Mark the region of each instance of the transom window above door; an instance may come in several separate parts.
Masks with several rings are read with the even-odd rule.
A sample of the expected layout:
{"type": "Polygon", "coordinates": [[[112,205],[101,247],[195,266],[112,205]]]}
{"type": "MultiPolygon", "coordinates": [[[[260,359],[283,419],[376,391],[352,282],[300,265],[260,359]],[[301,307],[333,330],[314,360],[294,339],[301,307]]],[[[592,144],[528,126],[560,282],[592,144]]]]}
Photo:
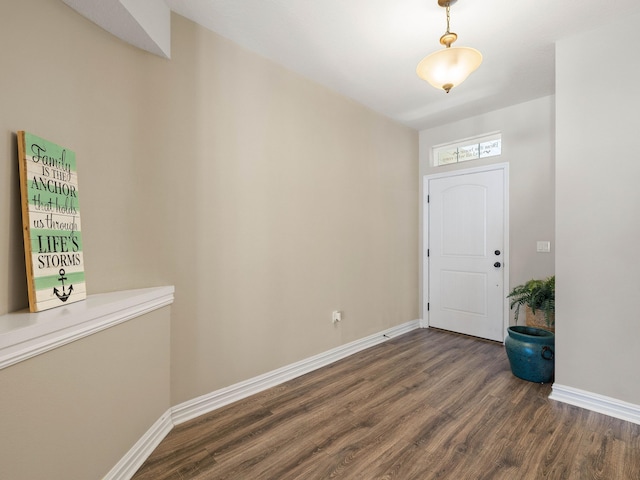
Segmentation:
{"type": "Polygon", "coordinates": [[[438,145],[432,147],[432,157],[434,166],[439,166],[501,155],[501,132],[495,132],[484,135],[469,138],[450,143],[438,145]]]}

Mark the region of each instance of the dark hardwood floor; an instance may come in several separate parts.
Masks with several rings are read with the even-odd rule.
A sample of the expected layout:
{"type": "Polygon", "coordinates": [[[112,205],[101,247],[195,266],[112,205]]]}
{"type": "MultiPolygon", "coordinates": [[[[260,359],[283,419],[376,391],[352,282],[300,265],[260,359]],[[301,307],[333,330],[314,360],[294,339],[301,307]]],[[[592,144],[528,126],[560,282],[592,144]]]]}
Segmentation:
{"type": "Polygon", "coordinates": [[[503,345],[431,329],[412,332],[261,393],[175,427],[135,475],[134,480],[240,479],[245,480],[328,479],[470,480],[483,479],[567,479],[640,480],[640,426],[547,399],[551,385],[532,384],[511,375],[503,345]]]}

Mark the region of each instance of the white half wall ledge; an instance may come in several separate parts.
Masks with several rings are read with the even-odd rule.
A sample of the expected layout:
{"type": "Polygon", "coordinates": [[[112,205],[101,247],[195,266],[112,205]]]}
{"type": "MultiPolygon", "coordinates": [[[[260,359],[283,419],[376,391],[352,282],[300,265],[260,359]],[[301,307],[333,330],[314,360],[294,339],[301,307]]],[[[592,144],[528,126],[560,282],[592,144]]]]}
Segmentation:
{"type": "Polygon", "coordinates": [[[171,11],[163,0],[62,0],[70,7],[111,34],[132,45],[153,54],[169,59],[171,42],[171,11]]]}
{"type": "Polygon", "coordinates": [[[7,367],[145,314],[173,303],[174,293],[174,286],[164,286],[91,295],[86,300],[36,313],[31,313],[27,310],[15,312],[0,316],[0,369],[7,367]]]}
{"type": "Polygon", "coordinates": [[[640,406],[626,402],[610,397],[597,394],[572,387],[561,385],[554,383],[552,386],[552,392],[549,397],[550,399],[579,407],[616,418],[637,424],[640,424],[640,406]]]}

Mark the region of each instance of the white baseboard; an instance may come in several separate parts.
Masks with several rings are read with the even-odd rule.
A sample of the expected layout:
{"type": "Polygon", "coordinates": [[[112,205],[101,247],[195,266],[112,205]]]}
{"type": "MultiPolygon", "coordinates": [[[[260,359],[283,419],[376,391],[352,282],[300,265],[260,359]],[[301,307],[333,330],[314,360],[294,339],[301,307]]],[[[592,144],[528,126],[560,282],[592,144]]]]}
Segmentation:
{"type": "Polygon", "coordinates": [[[175,406],[171,409],[172,413],[172,421],[176,425],[210,412],[229,404],[278,385],[325,366],[358,352],[384,342],[394,337],[408,332],[420,327],[420,320],[415,320],[341,346],[315,356],[250,379],[193,399],[175,406]]]}
{"type": "Polygon", "coordinates": [[[111,470],[102,480],[130,480],[136,472],[171,430],[174,426],[171,420],[171,408],[161,416],[143,436],[111,470]]]}
{"type": "MultiPolygon", "coordinates": [[[[170,408],[162,416],[102,480],[129,480],[174,426],[215,410],[231,403],[285,382],[305,374],[400,335],[419,328],[427,328],[422,320],[414,320],[350,343],[290,365],[199,397],[170,408]]],[[[634,423],[640,424],[640,406],[578,389],[554,383],[549,398],[634,423]]]]}
{"type": "Polygon", "coordinates": [[[170,408],[147,432],[102,480],[129,480],[174,426],[215,410],[231,403],[285,382],[337,361],[353,354],[389,340],[394,337],[421,327],[420,320],[414,320],[350,343],[290,365],[199,397],[170,408]]]}
{"type": "Polygon", "coordinates": [[[640,424],[640,406],[609,397],[578,389],[554,383],[552,387],[552,392],[549,397],[551,399],[583,408],[610,416],[637,424],[640,424]]]}

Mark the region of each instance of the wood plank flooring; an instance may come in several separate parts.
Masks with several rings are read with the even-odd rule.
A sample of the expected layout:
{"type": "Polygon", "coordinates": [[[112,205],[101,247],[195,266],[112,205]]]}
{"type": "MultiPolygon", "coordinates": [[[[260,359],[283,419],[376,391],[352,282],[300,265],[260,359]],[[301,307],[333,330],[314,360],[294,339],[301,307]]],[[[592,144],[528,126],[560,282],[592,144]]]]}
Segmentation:
{"type": "Polygon", "coordinates": [[[547,399],[551,386],[522,381],[511,375],[503,345],[432,329],[417,330],[266,391],[175,427],[135,475],[133,480],[282,480],[305,479],[490,480],[564,479],[640,480],[640,426],[547,399]]]}

